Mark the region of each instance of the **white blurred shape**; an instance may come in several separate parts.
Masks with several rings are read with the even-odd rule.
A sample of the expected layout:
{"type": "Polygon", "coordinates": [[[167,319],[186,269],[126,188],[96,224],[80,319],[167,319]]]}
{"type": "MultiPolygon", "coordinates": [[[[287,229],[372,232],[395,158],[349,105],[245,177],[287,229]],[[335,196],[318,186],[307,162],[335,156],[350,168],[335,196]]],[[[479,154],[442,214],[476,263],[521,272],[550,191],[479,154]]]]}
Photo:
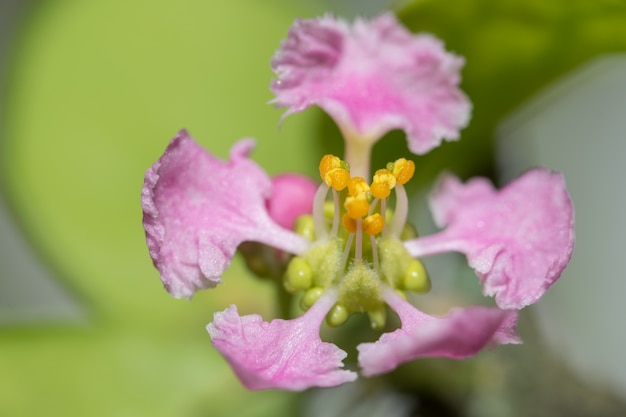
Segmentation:
{"type": "Polygon", "coordinates": [[[500,147],[499,158],[503,180],[508,181],[530,167],[540,165],[565,173],[567,184],[575,206],[576,232],[576,246],[572,260],[562,277],[533,309],[548,342],[583,378],[608,387],[626,399],[626,324],[626,278],[624,272],[626,247],[626,54],[601,57],[592,61],[550,86],[501,123],[498,132],[500,147]]]}
{"type": "Polygon", "coordinates": [[[56,282],[49,270],[46,269],[26,241],[24,236],[13,221],[1,196],[0,197],[0,325],[33,324],[41,324],[55,322],[82,322],[85,318],[85,314],[74,299],[56,282]]]}

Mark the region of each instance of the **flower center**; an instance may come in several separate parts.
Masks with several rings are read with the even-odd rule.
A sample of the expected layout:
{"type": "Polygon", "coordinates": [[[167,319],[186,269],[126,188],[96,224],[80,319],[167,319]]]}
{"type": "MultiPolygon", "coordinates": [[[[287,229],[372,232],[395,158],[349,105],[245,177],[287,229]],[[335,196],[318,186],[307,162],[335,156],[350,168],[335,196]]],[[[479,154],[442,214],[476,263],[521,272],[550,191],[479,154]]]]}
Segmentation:
{"type": "Polygon", "coordinates": [[[382,298],[382,286],[387,285],[402,293],[409,291],[423,293],[430,290],[430,281],[422,263],[411,257],[400,240],[415,237],[415,231],[406,221],[408,210],[408,199],[403,185],[412,178],[415,169],[414,162],[402,158],[375,172],[371,184],[361,177],[351,177],[349,164],[333,155],[325,155],[319,165],[320,175],[323,181],[315,196],[312,216],[303,216],[296,222],[296,232],[315,242],[309,251],[293,258],[288,265],[284,280],[285,288],[292,293],[304,291],[300,305],[305,310],[312,306],[327,289],[333,286],[339,288],[337,301],[326,317],[330,325],[336,326],[344,323],[351,313],[368,313],[373,329],[381,329],[386,320],[385,304],[382,298]],[[393,209],[389,207],[391,192],[395,191],[395,205],[393,209]],[[329,190],[333,198],[328,199],[329,190]]]}

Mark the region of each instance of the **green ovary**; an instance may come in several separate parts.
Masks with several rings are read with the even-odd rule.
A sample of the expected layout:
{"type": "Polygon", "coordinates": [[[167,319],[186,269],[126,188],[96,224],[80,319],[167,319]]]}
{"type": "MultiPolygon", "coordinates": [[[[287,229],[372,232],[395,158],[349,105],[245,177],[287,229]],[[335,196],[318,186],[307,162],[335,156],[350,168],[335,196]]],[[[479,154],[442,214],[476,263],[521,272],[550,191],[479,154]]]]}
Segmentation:
{"type": "Polygon", "coordinates": [[[338,303],[344,306],[351,312],[368,312],[380,308],[383,304],[381,296],[380,280],[378,275],[371,267],[361,260],[355,260],[353,264],[344,277],[340,284],[338,303]]]}
{"type": "Polygon", "coordinates": [[[404,247],[401,241],[394,239],[386,239],[384,238],[379,240],[378,244],[378,248],[380,259],[381,271],[385,278],[387,283],[394,288],[398,288],[402,283],[402,279],[409,264],[413,259],[404,247]]]}
{"type": "Polygon", "coordinates": [[[345,244],[342,239],[337,238],[322,242],[317,242],[304,256],[313,271],[313,279],[314,285],[319,287],[328,288],[337,277],[341,266],[341,259],[342,249],[345,244]]]}
{"type": "Polygon", "coordinates": [[[303,255],[293,257],[287,268],[284,280],[285,287],[289,293],[303,292],[300,304],[303,310],[308,310],[329,287],[338,288],[338,299],[326,316],[327,323],[332,326],[338,326],[346,322],[352,313],[367,313],[373,329],[379,330],[384,327],[386,320],[386,306],[382,296],[383,287],[387,285],[402,294],[406,291],[425,293],[429,291],[431,286],[430,280],[422,262],[412,258],[405,248],[401,240],[393,237],[381,237],[377,239],[374,248],[369,245],[369,239],[364,239],[362,259],[354,258],[354,251],[346,252],[346,238],[336,237],[317,242],[303,255]],[[371,262],[373,249],[377,252],[379,262],[371,262]]]}

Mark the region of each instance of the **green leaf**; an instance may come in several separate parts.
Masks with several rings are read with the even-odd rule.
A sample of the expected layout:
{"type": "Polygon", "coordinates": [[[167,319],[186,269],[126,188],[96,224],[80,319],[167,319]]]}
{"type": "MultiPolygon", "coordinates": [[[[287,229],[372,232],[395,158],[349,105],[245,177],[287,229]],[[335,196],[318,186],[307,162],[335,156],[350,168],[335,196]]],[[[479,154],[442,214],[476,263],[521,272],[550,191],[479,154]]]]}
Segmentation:
{"type": "Polygon", "coordinates": [[[462,132],[461,141],[446,144],[418,161],[419,175],[435,175],[443,169],[450,169],[464,176],[493,173],[494,134],[499,121],[530,97],[564,74],[598,55],[626,51],[626,2],[615,0],[592,1],[588,0],[418,0],[410,2],[400,13],[401,18],[413,31],[433,33],[445,42],[447,49],[466,57],[462,86],[473,102],[473,116],[469,126],[462,132]]]}

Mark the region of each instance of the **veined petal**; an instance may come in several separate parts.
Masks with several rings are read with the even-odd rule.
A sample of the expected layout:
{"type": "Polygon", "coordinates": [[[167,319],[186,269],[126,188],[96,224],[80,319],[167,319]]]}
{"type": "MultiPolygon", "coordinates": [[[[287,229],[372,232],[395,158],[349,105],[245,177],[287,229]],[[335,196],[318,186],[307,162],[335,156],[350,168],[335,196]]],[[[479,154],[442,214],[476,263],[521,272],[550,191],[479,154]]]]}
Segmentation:
{"type": "Polygon", "coordinates": [[[406,132],[410,150],[417,154],[424,154],[440,144],[443,139],[454,140],[459,138],[459,130],[466,126],[469,120],[471,105],[468,99],[458,87],[463,58],[446,52],[442,42],[433,36],[424,34],[414,35],[399,24],[394,15],[388,13],[369,21],[357,19],[353,25],[329,15],[319,18],[296,21],[289,31],[288,36],[272,59],[272,65],[277,77],[270,86],[277,97],[272,102],[279,107],[288,107],[285,116],[301,111],[312,105],[318,105],[332,117],[348,137],[374,142],[392,129],[401,129],[406,132]]]}
{"type": "Polygon", "coordinates": [[[231,150],[230,161],[223,161],[208,153],[191,138],[183,129],[170,143],[162,156],[146,173],[142,192],[143,222],[150,254],[167,291],[175,297],[190,297],[199,289],[214,287],[229,264],[238,245],[244,241],[258,241],[291,253],[302,253],[308,246],[307,241],[296,234],[282,228],[272,221],[268,215],[265,204],[272,191],[270,179],[262,169],[247,157],[254,146],[253,140],[243,140],[235,144],[231,150]]]}
{"type": "Polygon", "coordinates": [[[398,313],[403,326],[391,333],[384,333],[377,342],[360,344],[357,348],[359,352],[359,363],[365,376],[378,375],[392,370],[401,364],[418,358],[429,357],[443,357],[455,359],[463,359],[474,355],[487,346],[502,344],[522,343],[516,331],[517,312],[484,307],[472,307],[464,309],[453,309],[448,316],[439,318],[425,314],[414,307],[393,290],[387,288],[384,293],[384,300],[398,313]]]}
{"type": "Polygon", "coordinates": [[[313,202],[318,186],[314,181],[303,175],[292,173],[278,175],[272,178],[273,192],[271,198],[267,200],[267,206],[270,217],[278,224],[284,228],[292,229],[295,221],[299,216],[306,214],[312,214],[313,202]]]}
{"type": "Polygon", "coordinates": [[[573,206],[562,175],[545,169],[536,169],[526,173],[498,192],[487,179],[474,179],[463,185],[456,177],[447,176],[441,180],[437,189],[431,197],[431,209],[436,222],[446,229],[440,233],[406,242],[405,246],[412,255],[418,257],[448,251],[458,251],[466,254],[470,265],[476,272],[484,286],[485,295],[496,296],[496,302],[501,308],[518,309],[537,301],[560,276],[570,259],[574,247],[573,206]]]}
{"type": "Polygon", "coordinates": [[[301,317],[290,320],[278,319],[265,323],[260,315],[239,316],[236,307],[232,306],[223,312],[215,314],[214,321],[206,327],[216,348],[222,353],[244,385],[250,389],[280,389],[299,391],[312,387],[329,387],[355,380],[357,376],[354,372],[342,369],[346,353],[331,343],[323,342],[319,335],[321,323],[335,301],[336,295],[327,292],[301,317]]]}

